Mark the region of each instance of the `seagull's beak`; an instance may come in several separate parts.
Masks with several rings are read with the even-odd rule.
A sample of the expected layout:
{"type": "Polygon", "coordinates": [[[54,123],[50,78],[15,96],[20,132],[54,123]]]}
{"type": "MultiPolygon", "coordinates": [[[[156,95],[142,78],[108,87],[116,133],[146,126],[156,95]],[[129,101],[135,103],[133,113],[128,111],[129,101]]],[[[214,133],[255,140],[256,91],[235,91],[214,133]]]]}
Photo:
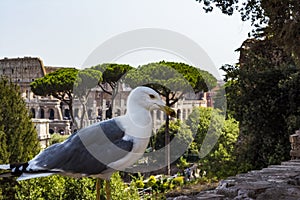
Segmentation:
{"type": "Polygon", "coordinates": [[[175,117],[176,116],[176,112],[171,108],[167,106],[163,105],[158,105],[161,111],[162,110],[163,111],[168,115],[172,117],[175,117]]]}

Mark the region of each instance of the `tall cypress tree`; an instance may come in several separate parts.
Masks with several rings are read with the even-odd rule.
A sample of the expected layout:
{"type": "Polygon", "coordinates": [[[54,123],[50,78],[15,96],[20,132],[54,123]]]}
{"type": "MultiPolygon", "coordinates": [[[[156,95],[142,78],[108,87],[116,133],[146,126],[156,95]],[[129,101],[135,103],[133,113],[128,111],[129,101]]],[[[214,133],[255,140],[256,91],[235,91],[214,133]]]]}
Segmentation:
{"type": "MultiPolygon", "coordinates": [[[[39,152],[40,148],[38,139],[36,131],[33,124],[30,119],[26,105],[24,100],[21,96],[19,86],[12,83],[8,80],[4,78],[0,78],[0,147],[0,163],[12,163],[25,162],[31,159],[35,155],[39,152]]],[[[0,188],[1,192],[0,199],[15,199],[15,192],[17,183],[15,178],[4,178],[0,180],[0,188]]]]}

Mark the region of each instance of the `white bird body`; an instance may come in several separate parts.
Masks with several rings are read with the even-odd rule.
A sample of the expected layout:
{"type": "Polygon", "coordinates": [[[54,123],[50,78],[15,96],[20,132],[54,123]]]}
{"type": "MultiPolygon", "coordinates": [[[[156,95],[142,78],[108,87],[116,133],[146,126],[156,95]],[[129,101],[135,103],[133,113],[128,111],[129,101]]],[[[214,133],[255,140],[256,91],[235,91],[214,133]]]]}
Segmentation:
{"type": "Polygon", "coordinates": [[[104,179],[109,179],[112,173],[117,170],[123,170],[129,167],[137,161],[143,154],[148,145],[152,130],[152,119],[150,113],[151,110],[160,109],[168,112],[173,111],[165,106],[158,93],[151,89],[146,87],[136,87],[130,94],[127,101],[127,112],[125,115],[97,123],[82,129],[69,137],[66,141],[52,145],[40,153],[27,163],[6,165],[0,165],[0,169],[11,170],[11,172],[3,174],[2,177],[11,175],[20,176],[17,180],[22,180],[56,174],[78,177],[88,176],[97,177],[104,179]]]}

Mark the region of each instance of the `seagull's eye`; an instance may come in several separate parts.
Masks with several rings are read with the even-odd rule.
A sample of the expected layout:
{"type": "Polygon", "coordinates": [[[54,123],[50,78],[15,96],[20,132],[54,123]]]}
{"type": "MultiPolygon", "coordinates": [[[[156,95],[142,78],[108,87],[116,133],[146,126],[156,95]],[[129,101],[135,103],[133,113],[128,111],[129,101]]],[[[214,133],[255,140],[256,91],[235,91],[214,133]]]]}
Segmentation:
{"type": "Polygon", "coordinates": [[[156,97],[152,94],[149,94],[149,96],[152,100],[153,99],[156,97]]]}

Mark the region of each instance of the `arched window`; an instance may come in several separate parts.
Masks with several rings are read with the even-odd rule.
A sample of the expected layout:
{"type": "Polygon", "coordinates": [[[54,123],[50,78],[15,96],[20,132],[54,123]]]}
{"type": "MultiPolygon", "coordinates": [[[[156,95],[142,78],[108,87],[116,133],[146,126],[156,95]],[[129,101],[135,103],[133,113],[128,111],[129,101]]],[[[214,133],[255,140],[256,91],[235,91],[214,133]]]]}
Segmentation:
{"type": "Polygon", "coordinates": [[[70,113],[69,109],[65,109],[64,111],[64,115],[65,119],[71,119],[70,114],[70,113]]]}
{"type": "Polygon", "coordinates": [[[88,112],[88,119],[91,120],[92,118],[92,109],[89,109],[88,112]]]}
{"type": "Polygon", "coordinates": [[[98,112],[97,119],[101,121],[102,119],[102,110],[100,109],[98,109],[98,112]]]}
{"type": "Polygon", "coordinates": [[[53,109],[50,109],[49,112],[49,118],[50,120],[54,120],[54,117],[55,113],[53,109]]]}
{"type": "Polygon", "coordinates": [[[52,134],[54,133],[54,130],[53,129],[49,129],[49,133],[52,134]]]}
{"type": "Polygon", "coordinates": [[[35,118],[35,109],[33,108],[31,108],[31,118],[35,118]]]}
{"type": "Polygon", "coordinates": [[[43,118],[41,119],[45,118],[45,114],[44,109],[40,109],[40,118],[43,118]]]}
{"type": "Polygon", "coordinates": [[[106,119],[108,119],[112,118],[112,109],[110,105],[109,109],[106,110],[106,119]]]}
{"type": "Polygon", "coordinates": [[[179,108],[177,111],[177,119],[181,119],[181,110],[179,108]]]}

